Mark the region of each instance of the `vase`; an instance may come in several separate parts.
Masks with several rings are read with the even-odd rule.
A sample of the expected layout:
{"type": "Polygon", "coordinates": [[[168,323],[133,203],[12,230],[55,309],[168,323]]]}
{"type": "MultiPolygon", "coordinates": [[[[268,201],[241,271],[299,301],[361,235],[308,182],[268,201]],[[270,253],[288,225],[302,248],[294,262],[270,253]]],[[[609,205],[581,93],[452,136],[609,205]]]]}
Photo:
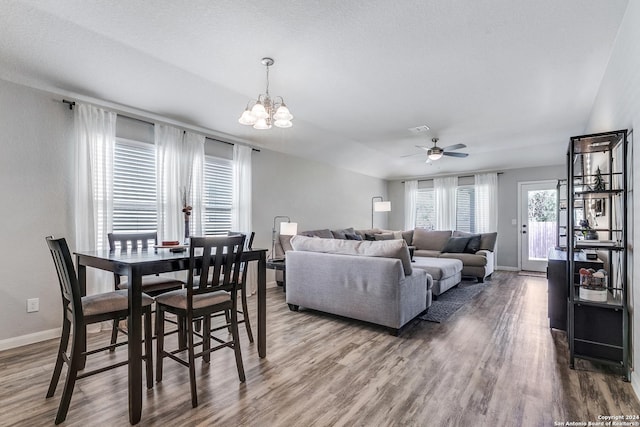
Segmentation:
{"type": "Polygon", "coordinates": [[[185,219],[184,239],[184,244],[187,245],[189,244],[189,239],[190,235],[189,228],[189,219],[185,219]]]}

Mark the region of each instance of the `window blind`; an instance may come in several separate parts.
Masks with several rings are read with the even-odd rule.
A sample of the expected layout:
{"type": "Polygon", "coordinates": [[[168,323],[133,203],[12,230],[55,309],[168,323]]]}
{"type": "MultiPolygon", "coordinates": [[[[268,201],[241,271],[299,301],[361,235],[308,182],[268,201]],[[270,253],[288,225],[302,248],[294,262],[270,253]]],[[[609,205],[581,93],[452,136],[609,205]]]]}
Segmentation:
{"type": "Polygon", "coordinates": [[[233,185],[233,161],[211,156],[205,156],[204,179],[204,194],[203,199],[204,211],[204,229],[205,235],[224,235],[232,228],[232,221],[233,185]]]}
{"type": "Polygon", "coordinates": [[[468,186],[459,186],[456,190],[456,230],[474,233],[476,229],[475,222],[475,187],[470,185],[468,186]]]}
{"type": "Polygon", "coordinates": [[[424,228],[428,230],[434,230],[436,221],[435,209],[434,192],[432,188],[427,189],[423,188],[419,188],[417,192],[416,201],[416,228],[424,228]]]}
{"type": "Polygon", "coordinates": [[[113,200],[113,232],[155,232],[157,228],[155,147],[153,144],[117,138],[114,149],[113,200]]]}

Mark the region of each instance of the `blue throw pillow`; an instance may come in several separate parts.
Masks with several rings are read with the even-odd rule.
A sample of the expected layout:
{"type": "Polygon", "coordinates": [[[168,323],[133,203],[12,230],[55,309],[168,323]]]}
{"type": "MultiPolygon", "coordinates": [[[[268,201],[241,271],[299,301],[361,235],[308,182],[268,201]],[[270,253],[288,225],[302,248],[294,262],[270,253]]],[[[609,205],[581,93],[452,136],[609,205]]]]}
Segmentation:
{"type": "Polygon", "coordinates": [[[465,252],[465,248],[466,248],[470,238],[468,237],[451,237],[447,242],[442,250],[443,253],[461,253],[465,252]]]}
{"type": "Polygon", "coordinates": [[[469,240],[464,251],[464,252],[474,254],[479,250],[480,250],[481,237],[480,233],[475,235],[469,236],[469,240]]]}

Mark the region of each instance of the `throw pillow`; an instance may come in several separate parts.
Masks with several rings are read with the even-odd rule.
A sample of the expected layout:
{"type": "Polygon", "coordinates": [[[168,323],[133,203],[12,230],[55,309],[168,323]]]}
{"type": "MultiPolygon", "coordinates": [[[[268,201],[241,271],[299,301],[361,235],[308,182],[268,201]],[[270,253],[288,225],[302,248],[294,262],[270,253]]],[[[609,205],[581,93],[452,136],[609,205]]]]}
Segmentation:
{"type": "Polygon", "coordinates": [[[347,233],[351,234],[355,234],[355,231],[352,227],[350,228],[339,230],[331,230],[331,232],[334,238],[339,239],[346,239],[346,235],[347,233]]]}
{"type": "Polygon", "coordinates": [[[465,249],[464,252],[474,254],[480,249],[481,235],[477,234],[478,235],[474,235],[468,236],[469,240],[465,249]]]}
{"type": "Polygon", "coordinates": [[[442,250],[443,253],[463,253],[469,241],[469,237],[451,237],[447,242],[442,250]]]}
{"type": "Polygon", "coordinates": [[[352,240],[361,241],[363,240],[361,236],[355,233],[345,233],[345,236],[346,240],[352,240]]]}
{"type": "Polygon", "coordinates": [[[449,239],[452,235],[452,232],[448,230],[439,230],[431,231],[419,228],[415,228],[413,235],[412,244],[419,250],[430,250],[441,251],[449,239]]]}

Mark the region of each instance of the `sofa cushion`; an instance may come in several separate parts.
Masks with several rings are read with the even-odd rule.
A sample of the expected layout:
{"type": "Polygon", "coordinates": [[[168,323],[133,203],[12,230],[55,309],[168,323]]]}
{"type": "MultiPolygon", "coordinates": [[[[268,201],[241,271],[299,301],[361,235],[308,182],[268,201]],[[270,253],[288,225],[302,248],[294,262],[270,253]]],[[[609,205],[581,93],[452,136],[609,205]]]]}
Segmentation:
{"type": "Polygon", "coordinates": [[[481,235],[480,250],[483,250],[494,251],[497,238],[497,232],[493,232],[489,233],[482,233],[481,235]]]}
{"type": "Polygon", "coordinates": [[[319,229],[321,230],[317,230],[303,231],[298,234],[309,237],[317,237],[324,238],[333,239],[334,237],[332,233],[329,229],[319,229]]]}
{"type": "Polygon", "coordinates": [[[361,241],[364,239],[359,234],[353,233],[345,233],[345,238],[348,240],[354,240],[361,241]]]}
{"type": "Polygon", "coordinates": [[[431,275],[434,281],[439,281],[461,273],[463,268],[463,264],[460,260],[443,258],[422,257],[415,259],[414,268],[418,268],[424,270],[431,275]]]}
{"type": "Polygon", "coordinates": [[[487,259],[485,256],[477,254],[461,253],[441,253],[440,258],[458,259],[462,261],[465,267],[467,266],[474,267],[483,267],[487,265],[487,259]]]}
{"type": "Polygon", "coordinates": [[[418,249],[414,250],[414,258],[417,257],[430,257],[437,258],[441,255],[441,251],[431,250],[416,250],[418,249]]]}
{"type": "Polygon", "coordinates": [[[412,244],[417,249],[434,250],[441,251],[444,247],[448,240],[452,235],[451,230],[437,231],[431,231],[419,228],[414,229],[412,244]]]}
{"type": "Polygon", "coordinates": [[[401,232],[402,238],[406,241],[408,245],[412,245],[414,230],[407,230],[401,232]]]}
{"type": "Polygon", "coordinates": [[[408,247],[404,240],[372,241],[360,241],[336,239],[329,240],[312,238],[298,235],[291,238],[291,244],[294,251],[302,251],[362,256],[375,257],[393,258],[401,260],[405,276],[412,275],[412,267],[408,247]]]}
{"type": "Polygon", "coordinates": [[[333,236],[333,238],[340,239],[346,239],[346,234],[355,234],[355,230],[351,227],[352,228],[348,228],[339,230],[331,230],[331,232],[333,236]]]}
{"type": "Polygon", "coordinates": [[[395,234],[393,233],[379,233],[373,235],[374,240],[392,240],[396,239],[395,234]]]}
{"type": "Polygon", "coordinates": [[[283,255],[287,251],[292,250],[292,247],[290,241],[292,237],[291,235],[284,235],[280,234],[279,237],[280,244],[283,252],[283,255]]]}

